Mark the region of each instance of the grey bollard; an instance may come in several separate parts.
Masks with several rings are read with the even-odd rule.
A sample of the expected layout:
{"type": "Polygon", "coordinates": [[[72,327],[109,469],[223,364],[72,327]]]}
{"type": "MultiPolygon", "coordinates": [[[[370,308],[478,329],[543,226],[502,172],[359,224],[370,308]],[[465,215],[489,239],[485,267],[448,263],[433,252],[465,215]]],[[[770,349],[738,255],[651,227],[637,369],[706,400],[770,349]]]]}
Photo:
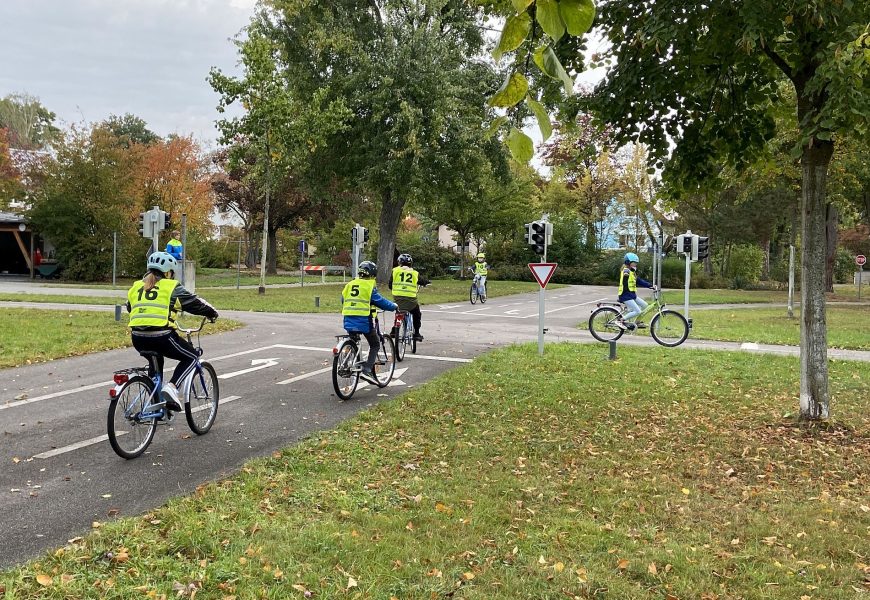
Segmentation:
{"type": "Polygon", "coordinates": [[[122,312],[121,309],[121,305],[116,304],[115,307],[115,320],[117,321],[121,321],[121,316],[122,312]]]}
{"type": "Polygon", "coordinates": [[[319,296],[315,296],[314,298],[314,302],[315,308],[318,308],[320,305],[320,298],[319,296]]]}
{"type": "Polygon", "coordinates": [[[610,341],[609,344],[609,360],[616,360],[617,358],[617,345],[616,341],[610,341]]]}

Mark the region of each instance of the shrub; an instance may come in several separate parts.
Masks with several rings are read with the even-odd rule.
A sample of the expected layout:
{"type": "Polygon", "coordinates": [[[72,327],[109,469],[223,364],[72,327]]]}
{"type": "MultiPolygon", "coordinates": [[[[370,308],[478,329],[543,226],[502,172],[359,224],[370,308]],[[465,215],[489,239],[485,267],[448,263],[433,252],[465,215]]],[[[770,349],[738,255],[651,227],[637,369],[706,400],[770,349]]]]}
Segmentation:
{"type": "Polygon", "coordinates": [[[729,260],[726,275],[731,281],[732,287],[739,289],[744,289],[750,285],[756,284],[760,278],[762,272],[764,255],[762,250],[756,246],[748,245],[739,245],[732,248],[730,252],[729,260]]]}
{"type": "Polygon", "coordinates": [[[841,247],[837,249],[835,260],[834,271],[834,283],[852,283],[853,279],[853,274],[857,269],[855,262],[855,256],[848,250],[841,247]]]}
{"type": "Polygon", "coordinates": [[[186,254],[189,259],[196,260],[198,267],[213,268],[228,268],[237,260],[237,244],[231,243],[227,240],[218,240],[188,236],[188,248],[186,254]]]}

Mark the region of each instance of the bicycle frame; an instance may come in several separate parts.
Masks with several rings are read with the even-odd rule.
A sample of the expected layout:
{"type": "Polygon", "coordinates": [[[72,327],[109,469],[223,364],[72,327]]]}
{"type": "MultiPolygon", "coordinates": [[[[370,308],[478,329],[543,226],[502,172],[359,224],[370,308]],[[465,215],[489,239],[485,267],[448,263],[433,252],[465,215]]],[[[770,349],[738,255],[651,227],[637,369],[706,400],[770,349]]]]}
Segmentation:
{"type": "MultiPolygon", "coordinates": [[[[633,317],[630,318],[629,321],[636,321],[640,318],[653,312],[660,314],[666,305],[661,300],[661,291],[656,289],[653,293],[653,298],[641,312],[633,317]]],[[[624,315],[628,308],[626,304],[622,302],[598,302],[595,307],[610,306],[619,307],[620,311],[620,316],[624,315]]]]}

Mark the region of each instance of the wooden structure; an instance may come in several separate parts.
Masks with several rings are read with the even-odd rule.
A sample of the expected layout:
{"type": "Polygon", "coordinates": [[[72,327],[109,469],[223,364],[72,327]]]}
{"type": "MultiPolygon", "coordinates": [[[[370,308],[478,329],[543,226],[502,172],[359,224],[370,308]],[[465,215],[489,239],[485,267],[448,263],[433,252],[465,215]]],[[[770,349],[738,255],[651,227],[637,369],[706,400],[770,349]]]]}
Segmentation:
{"type": "Polygon", "coordinates": [[[34,276],[34,267],[32,259],[34,248],[34,237],[30,225],[25,218],[14,213],[0,211],[0,249],[0,272],[18,272],[22,274],[28,271],[32,279],[34,276]]]}

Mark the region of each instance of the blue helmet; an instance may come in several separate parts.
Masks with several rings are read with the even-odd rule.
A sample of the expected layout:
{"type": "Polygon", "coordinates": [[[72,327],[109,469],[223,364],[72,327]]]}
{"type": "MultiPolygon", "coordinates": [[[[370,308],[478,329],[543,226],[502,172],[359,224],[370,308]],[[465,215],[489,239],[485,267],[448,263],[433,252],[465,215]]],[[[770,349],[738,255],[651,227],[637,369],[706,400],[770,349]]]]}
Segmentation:
{"type": "Polygon", "coordinates": [[[627,253],[626,252],[624,259],[625,263],[636,262],[634,263],[639,263],[639,258],[637,254],[631,252],[627,253]]]}

